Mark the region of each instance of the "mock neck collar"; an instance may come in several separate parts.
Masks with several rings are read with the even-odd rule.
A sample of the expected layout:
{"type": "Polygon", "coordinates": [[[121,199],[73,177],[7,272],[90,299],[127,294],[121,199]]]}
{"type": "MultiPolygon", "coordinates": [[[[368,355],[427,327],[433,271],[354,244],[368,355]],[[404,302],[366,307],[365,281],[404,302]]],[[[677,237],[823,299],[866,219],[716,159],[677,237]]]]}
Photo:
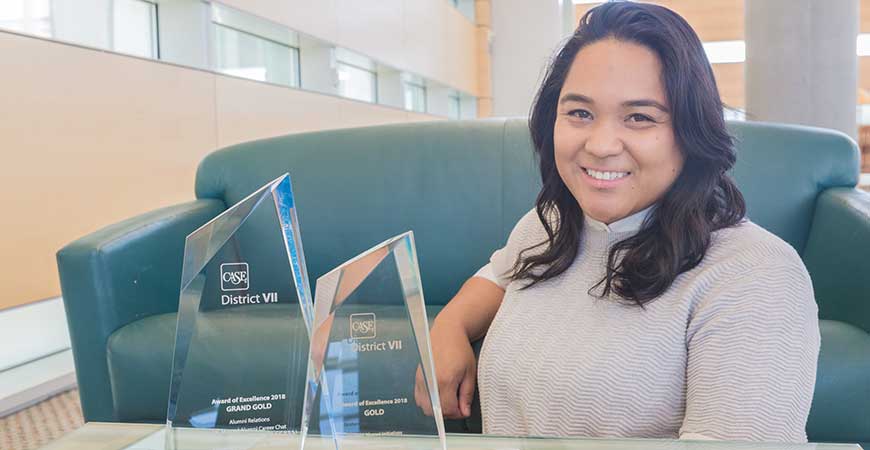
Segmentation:
{"type": "Polygon", "coordinates": [[[609,225],[594,219],[584,214],[584,221],[587,228],[592,230],[609,233],[635,233],[639,231],[644,221],[656,205],[652,205],[644,209],[610,224],[609,225]]]}

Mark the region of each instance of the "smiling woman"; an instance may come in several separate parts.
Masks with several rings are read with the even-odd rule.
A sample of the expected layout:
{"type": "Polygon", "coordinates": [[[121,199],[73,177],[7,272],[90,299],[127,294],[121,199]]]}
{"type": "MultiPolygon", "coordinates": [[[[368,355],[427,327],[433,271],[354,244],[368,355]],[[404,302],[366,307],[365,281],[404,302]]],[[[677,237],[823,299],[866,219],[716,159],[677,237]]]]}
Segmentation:
{"type": "Polygon", "coordinates": [[[535,207],[518,222],[504,248],[495,251],[489,264],[470,279],[437,317],[431,335],[443,410],[448,417],[468,417],[478,369],[469,342],[486,336],[479,360],[479,382],[484,432],[494,434],[749,440],[806,442],[805,427],[813,392],[819,345],[817,310],[809,277],[797,253],[788,244],[746,219],[744,200],[727,173],[737,160],[710,65],[695,31],[675,12],[655,5],[613,1],[590,10],[552,62],[532,108],[529,125],[543,183],[535,207]]]}

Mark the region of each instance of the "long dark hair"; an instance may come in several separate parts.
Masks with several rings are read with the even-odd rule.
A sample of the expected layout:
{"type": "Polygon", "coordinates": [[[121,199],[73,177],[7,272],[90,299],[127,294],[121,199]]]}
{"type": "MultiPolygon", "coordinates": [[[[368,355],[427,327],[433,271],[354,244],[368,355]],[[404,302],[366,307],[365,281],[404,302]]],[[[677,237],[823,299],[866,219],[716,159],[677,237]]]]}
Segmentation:
{"type": "Polygon", "coordinates": [[[699,39],[688,23],[673,11],[657,5],[623,2],[609,2],[593,8],[583,16],[577,29],[552,61],[532,107],[529,125],[543,183],[536,202],[537,214],[548,236],[547,240],[522,251],[514,267],[512,279],[526,281],[525,288],[557,276],[567,270],[577,256],[583,223],[583,211],[560,177],[555,164],[553,134],[559,94],[576,55],[584,46],[606,38],[643,45],[654,52],[661,62],[664,85],[670,107],[675,140],[684,158],[682,171],[646,218],[638,233],[613,245],[609,251],[605,277],[589,290],[590,294],[603,297],[615,294],[621,299],[642,306],[667,290],[678,275],[695,267],[701,262],[710,244],[712,231],[738,224],[745,215],[745,204],[741,194],[727,173],[736,161],[732,138],[726,128],[721,101],[712,70],[699,39]],[[533,254],[532,250],[544,247],[542,252],[533,254]]]}

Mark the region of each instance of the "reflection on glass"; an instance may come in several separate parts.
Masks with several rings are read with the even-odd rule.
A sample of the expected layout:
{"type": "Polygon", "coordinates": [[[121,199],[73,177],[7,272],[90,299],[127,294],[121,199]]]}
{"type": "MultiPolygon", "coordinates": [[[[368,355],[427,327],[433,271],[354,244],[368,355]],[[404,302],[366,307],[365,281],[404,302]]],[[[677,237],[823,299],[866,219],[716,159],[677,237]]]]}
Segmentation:
{"type": "Polygon", "coordinates": [[[294,87],[300,87],[299,39],[296,32],[270,21],[239,10],[212,2],[212,20],[214,28],[214,38],[215,70],[230,75],[294,87]]]}
{"type": "Polygon", "coordinates": [[[477,117],[477,98],[473,96],[462,93],[459,94],[460,108],[460,112],[459,119],[471,119],[477,117]]]}
{"type": "Polygon", "coordinates": [[[376,87],[377,77],[375,72],[340,62],[337,65],[339,85],[339,94],[345,97],[373,103],[377,101],[376,87]]]}
{"type": "Polygon", "coordinates": [[[375,103],[378,99],[377,88],[377,70],[376,63],[367,57],[343,48],[334,49],[335,56],[339,95],[358,100],[375,103]]]}
{"type": "Polygon", "coordinates": [[[113,9],[113,49],[119,52],[147,58],[158,58],[156,32],[157,25],[156,12],[156,5],[151,2],[140,0],[114,0],[113,9]]]}
{"type": "Polygon", "coordinates": [[[404,105],[407,110],[419,112],[426,112],[427,109],[426,104],[426,88],[425,81],[422,77],[405,74],[402,79],[404,95],[404,105]]]}
{"type": "Polygon", "coordinates": [[[31,34],[44,37],[52,37],[51,10],[51,0],[2,0],[0,3],[0,28],[31,34]]]}
{"type": "Polygon", "coordinates": [[[348,435],[371,434],[439,436],[441,448],[445,448],[444,427],[433,366],[426,313],[413,235],[408,232],[384,242],[347,262],[318,279],[314,305],[314,315],[301,431],[304,439],[307,433],[333,436],[337,448],[348,435]],[[418,369],[421,379],[419,389],[415,390],[418,369]]]}
{"type": "Polygon", "coordinates": [[[453,119],[460,119],[461,109],[461,102],[460,93],[454,91],[449,94],[448,99],[448,118],[453,119]]]}
{"type": "Polygon", "coordinates": [[[870,125],[870,105],[866,104],[858,104],[856,111],[856,118],[858,126],[866,125],[870,125]]]}
{"type": "Polygon", "coordinates": [[[83,5],[73,2],[53,2],[49,0],[1,0],[0,5],[0,28],[61,40],[148,58],[158,58],[156,3],[144,0],[113,0],[102,5],[83,5]]]}
{"type": "Polygon", "coordinates": [[[743,109],[728,107],[727,106],[723,108],[724,118],[727,120],[742,121],[746,121],[746,113],[743,109]]]}
{"type": "Polygon", "coordinates": [[[219,24],[215,24],[216,52],[216,70],[231,75],[295,87],[299,87],[299,53],[298,49],[245,32],[233,29],[219,24]]]}

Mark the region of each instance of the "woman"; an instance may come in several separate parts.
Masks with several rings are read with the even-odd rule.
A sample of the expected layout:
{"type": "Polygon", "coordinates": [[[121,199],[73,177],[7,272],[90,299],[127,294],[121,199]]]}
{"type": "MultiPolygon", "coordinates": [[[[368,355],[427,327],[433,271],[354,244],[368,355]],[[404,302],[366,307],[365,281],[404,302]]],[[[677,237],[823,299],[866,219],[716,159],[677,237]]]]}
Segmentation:
{"type": "Polygon", "coordinates": [[[680,16],[661,6],[618,2],[592,8],[550,66],[530,114],[530,127],[544,185],[534,207],[514,228],[505,247],[493,253],[490,263],[468,281],[435,320],[430,334],[444,416],[467,418],[478,378],[485,434],[756,440],[806,442],[805,425],[812,398],[819,345],[817,311],[810,279],[796,252],[786,243],[744,218],[744,200],[726,172],[735,163],[735,152],[725,124],[714,76],[697,35],[680,16]],[[470,343],[486,335],[478,367],[470,343]]]}

